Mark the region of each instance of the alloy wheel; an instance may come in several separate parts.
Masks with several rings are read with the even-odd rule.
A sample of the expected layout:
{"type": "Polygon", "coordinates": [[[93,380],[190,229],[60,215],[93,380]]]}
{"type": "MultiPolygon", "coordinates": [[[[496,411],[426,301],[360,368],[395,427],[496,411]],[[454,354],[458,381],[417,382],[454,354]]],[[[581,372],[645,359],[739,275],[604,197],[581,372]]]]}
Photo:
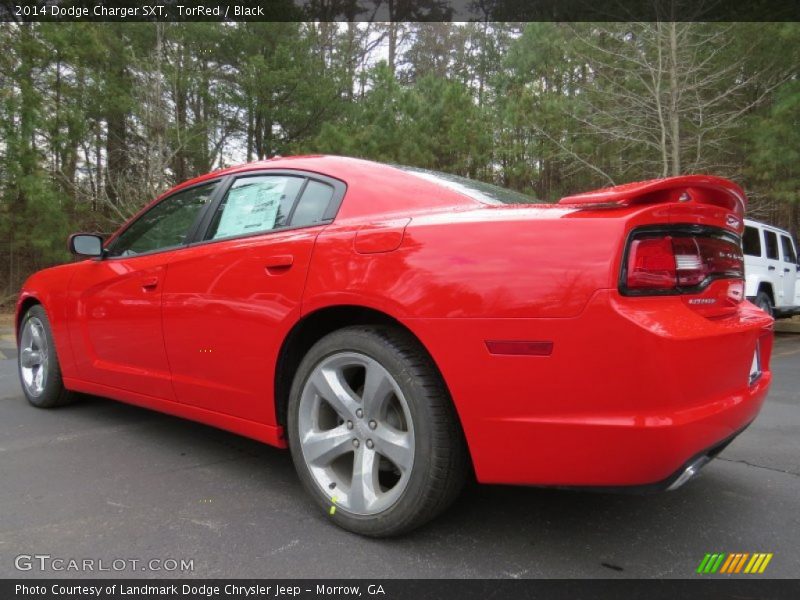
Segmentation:
{"type": "Polygon", "coordinates": [[[20,339],[19,365],[23,384],[30,395],[34,397],[40,396],[44,390],[46,382],[48,369],[48,346],[44,326],[38,317],[30,317],[25,323],[20,339]]]}
{"type": "Polygon", "coordinates": [[[329,498],[332,504],[359,515],[373,515],[385,511],[395,504],[405,490],[413,467],[415,450],[413,424],[408,404],[396,380],[379,362],[364,354],[353,352],[339,352],[328,356],[319,362],[306,380],[299,403],[298,426],[302,454],[314,481],[329,498]]]}

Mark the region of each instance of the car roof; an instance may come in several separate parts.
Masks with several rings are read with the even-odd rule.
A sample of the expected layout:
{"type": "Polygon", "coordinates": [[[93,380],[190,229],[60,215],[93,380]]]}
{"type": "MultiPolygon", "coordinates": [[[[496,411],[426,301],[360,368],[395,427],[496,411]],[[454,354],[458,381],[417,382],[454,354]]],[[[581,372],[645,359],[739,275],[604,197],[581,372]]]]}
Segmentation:
{"type": "Polygon", "coordinates": [[[759,227],[771,230],[791,237],[788,231],[779,228],[768,224],[750,219],[744,219],[745,226],[759,227]]]}
{"type": "Polygon", "coordinates": [[[266,170],[294,170],[317,174],[343,181],[347,186],[347,196],[337,216],[337,220],[369,215],[447,210],[461,208],[473,208],[480,203],[466,195],[393,166],[372,161],[348,157],[328,155],[304,155],[302,156],[278,157],[238,165],[211,172],[181,183],[160,196],[156,201],[183,188],[228,176],[266,170]]]}

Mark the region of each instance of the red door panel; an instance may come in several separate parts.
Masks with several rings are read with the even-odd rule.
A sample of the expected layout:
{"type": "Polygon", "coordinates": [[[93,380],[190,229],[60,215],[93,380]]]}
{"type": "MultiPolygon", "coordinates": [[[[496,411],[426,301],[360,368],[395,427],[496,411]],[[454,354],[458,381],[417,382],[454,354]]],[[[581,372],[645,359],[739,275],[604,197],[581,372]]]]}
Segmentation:
{"type": "Polygon", "coordinates": [[[174,400],[161,325],[161,302],[166,269],[165,264],[174,251],[138,257],[87,261],[79,265],[71,284],[75,300],[73,317],[70,321],[70,336],[75,351],[78,373],[81,379],[164,399],[174,400]]]}
{"type": "Polygon", "coordinates": [[[291,325],[299,318],[302,295],[314,242],[322,226],[307,229],[269,233],[254,237],[204,244],[189,248],[176,255],[169,265],[164,291],[164,336],[178,401],[241,418],[267,423],[273,422],[273,392],[275,363],[280,346],[291,325]]]}

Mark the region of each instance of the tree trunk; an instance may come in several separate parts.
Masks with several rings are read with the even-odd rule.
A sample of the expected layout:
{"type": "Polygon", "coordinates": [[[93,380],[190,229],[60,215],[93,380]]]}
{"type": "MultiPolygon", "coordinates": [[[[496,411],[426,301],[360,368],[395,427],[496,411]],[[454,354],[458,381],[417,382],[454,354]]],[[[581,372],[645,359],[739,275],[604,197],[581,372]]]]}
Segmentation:
{"type": "Polygon", "coordinates": [[[246,143],[247,149],[247,162],[251,162],[253,160],[254,146],[254,116],[253,114],[254,110],[251,102],[247,110],[247,139],[246,143]]]}
{"type": "Polygon", "coordinates": [[[113,204],[118,204],[117,187],[123,178],[128,164],[127,151],[128,153],[127,111],[116,98],[120,97],[128,99],[132,83],[127,64],[122,62],[111,66],[107,74],[114,95],[105,110],[106,130],[105,148],[106,152],[106,194],[109,201],[113,204]]]}
{"type": "Polygon", "coordinates": [[[680,138],[680,124],[678,108],[679,94],[679,87],[677,67],[677,25],[674,21],[669,24],[670,72],[670,118],[671,140],[671,174],[674,176],[680,175],[681,171],[680,156],[681,143],[680,138]]]}
{"type": "MultiPolygon", "coordinates": [[[[398,26],[396,22],[389,22],[389,31],[388,64],[392,78],[395,74],[396,62],[397,31],[398,26]]],[[[390,18],[393,13],[393,4],[392,0],[389,0],[389,6],[390,18]]]]}
{"type": "Polygon", "coordinates": [[[175,98],[175,115],[177,135],[178,140],[177,143],[178,147],[175,153],[174,166],[175,175],[177,181],[182,181],[186,179],[187,163],[185,150],[182,146],[186,143],[183,137],[186,135],[187,111],[187,95],[182,81],[179,79],[176,85],[175,98]]]}
{"type": "Polygon", "coordinates": [[[263,135],[264,131],[263,124],[263,118],[258,108],[255,119],[254,134],[254,147],[256,155],[256,159],[260,160],[264,158],[263,153],[263,135]]]}
{"type": "Polygon", "coordinates": [[[118,200],[116,186],[121,179],[126,165],[126,114],[112,110],[107,113],[106,120],[107,124],[106,141],[106,156],[107,180],[106,194],[111,203],[116,204],[118,200]]]}
{"type": "Polygon", "coordinates": [[[483,31],[479,63],[479,71],[478,75],[479,79],[478,86],[478,106],[482,108],[484,103],[484,90],[486,75],[486,60],[485,58],[488,35],[488,17],[484,20],[483,27],[483,31]]]}
{"type": "Polygon", "coordinates": [[[95,162],[96,184],[96,194],[92,201],[92,209],[95,213],[98,209],[98,204],[100,200],[100,194],[102,193],[104,177],[103,178],[102,159],[102,140],[100,128],[100,124],[96,123],[95,144],[95,162]]]}

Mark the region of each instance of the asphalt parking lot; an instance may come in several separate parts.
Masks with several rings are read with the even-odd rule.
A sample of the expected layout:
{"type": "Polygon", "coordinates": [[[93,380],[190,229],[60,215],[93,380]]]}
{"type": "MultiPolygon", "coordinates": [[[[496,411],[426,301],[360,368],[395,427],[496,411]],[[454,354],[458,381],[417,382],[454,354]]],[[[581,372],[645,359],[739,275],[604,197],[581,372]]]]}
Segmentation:
{"type": "Polygon", "coordinates": [[[442,578],[611,577],[690,578],[706,552],[774,552],[766,577],[797,577],[800,565],[800,334],[778,334],[773,355],[774,385],[760,418],[694,481],[674,493],[639,496],[472,485],[450,511],[429,526],[398,540],[366,540],[339,530],[308,502],[295,476],[288,453],[208,427],[98,398],[86,398],[71,407],[49,411],[30,408],[18,387],[13,336],[0,329],[0,577],[89,576],[287,577],[442,578]],[[70,559],[194,560],[192,572],[127,571],[98,573],[15,570],[15,556],[41,554],[70,559]]]}

